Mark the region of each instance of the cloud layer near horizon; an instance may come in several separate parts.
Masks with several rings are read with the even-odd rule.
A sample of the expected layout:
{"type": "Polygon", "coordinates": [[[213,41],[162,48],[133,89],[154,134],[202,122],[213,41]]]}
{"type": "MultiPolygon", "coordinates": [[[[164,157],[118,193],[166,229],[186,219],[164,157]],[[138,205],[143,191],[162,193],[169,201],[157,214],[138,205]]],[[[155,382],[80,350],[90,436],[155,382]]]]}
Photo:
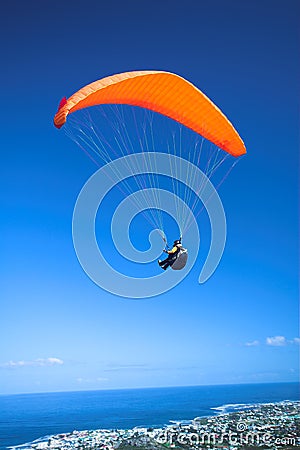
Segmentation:
{"type": "Polygon", "coordinates": [[[10,361],[0,364],[0,368],[11,368],[30,367],[41,367],[48,366],[46,367],[57,365],[63,365],[64,361],[59,358],[53,357],[49,357],[47,358],[39,358],[34,360],[24,361],[26,360],[14,361],[10,361]]]}

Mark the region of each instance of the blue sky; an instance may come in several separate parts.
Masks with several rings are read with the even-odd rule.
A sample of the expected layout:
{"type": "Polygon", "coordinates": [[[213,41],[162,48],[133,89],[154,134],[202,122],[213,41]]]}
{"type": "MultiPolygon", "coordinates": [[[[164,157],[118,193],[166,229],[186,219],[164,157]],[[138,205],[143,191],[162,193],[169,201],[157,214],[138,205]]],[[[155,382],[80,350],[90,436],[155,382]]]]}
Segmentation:
{"type": "Polygon", "coordinates": [[[2,185],[1,194],[1,251],[2,255],[0,321],[0,393],[35,392],[133,387],[286,381],[298,381],[298,285],[299,85],[299,2],[291,0],[285,3],[275,0],[246,2],[230,1],[171,2],[117,1],[110,5],[95,1],[53,2],[12,2],[3,9],[1,20],[2,85],[1,132],[2,185]],[[83,85],[105,76],[124,71],[149,69],[165,70],[179,74],[195,84],[217,103],[236,126],[246,144],[248,154],[234,169],[219,191],[226,213],[228,229],[227,243],[221,263],[212,278],[202,286],[197,281],[203,258],[202,254],[188,277],[176,288],[158,297],[138,301],[119,298],[100,289],[86,276],[77,260],[72,241],[71,227],[74,204],[83,185],[97,168],[62,132],[53,128],[52,119],[61,97],[70,95],[83,85]]]}

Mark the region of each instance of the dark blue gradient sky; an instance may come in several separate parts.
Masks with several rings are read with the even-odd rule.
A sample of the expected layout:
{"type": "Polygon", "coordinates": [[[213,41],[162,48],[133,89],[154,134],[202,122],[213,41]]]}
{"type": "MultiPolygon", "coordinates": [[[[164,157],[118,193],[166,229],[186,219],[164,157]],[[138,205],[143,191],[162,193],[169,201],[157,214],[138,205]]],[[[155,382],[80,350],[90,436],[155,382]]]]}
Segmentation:
{"type": "Polygon", "coordinates": [[[299,79],[299,2],[271,0],[253,1],[117,1],[109,3],[98,1],[12,1],[2,7],[0,20],[1,46],[1,248],[1,315],[0,387],[2,393],[151,386],[282,381],[297,380],[298,287],[299,79]],[[60,99],[71,94],[85,84],[113,73],[145,69],[165,70],[179,74],[195,84],[220,106],[239,131],[247,147],[248,154],[235,168],[220,190],[228,222],[228,240],[222,261],[215,275],[203,286],[197,284],[200,262],[180,286],[157,298],[140,301],[119,299],[99,289],[82,271],[73,249],[71,231],[72,213],[77,196],[84,183],[97,168],[65,135],[54,128],[52,120],[60,99]],[[63,364],[51,362],[46,358],[58,358],[63,364]]]}

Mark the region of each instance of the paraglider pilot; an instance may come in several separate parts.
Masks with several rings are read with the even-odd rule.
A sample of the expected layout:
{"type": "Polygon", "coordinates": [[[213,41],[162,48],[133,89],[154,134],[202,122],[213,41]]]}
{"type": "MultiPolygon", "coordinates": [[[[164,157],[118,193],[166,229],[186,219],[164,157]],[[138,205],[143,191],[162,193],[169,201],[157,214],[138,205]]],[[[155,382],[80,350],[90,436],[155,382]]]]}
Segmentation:
{"type": "Polygon", "coordinates": [[[182,247],[181,241],[181,237],[179,240],[175,240],[173,244],[173,248],[170,250],[168,250],[164,249],[163,251],[168,254],[168,256],[164,261],[158,260],[158,263],[163,270],[165,270],[174,263],[177,258],[179,252],[182,247]]]}

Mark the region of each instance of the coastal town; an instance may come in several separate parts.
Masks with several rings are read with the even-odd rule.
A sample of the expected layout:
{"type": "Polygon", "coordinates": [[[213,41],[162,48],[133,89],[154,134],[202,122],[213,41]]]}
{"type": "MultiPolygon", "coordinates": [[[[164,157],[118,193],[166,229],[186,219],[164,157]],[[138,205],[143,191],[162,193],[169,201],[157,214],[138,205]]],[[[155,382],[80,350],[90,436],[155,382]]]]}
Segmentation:
{"type": "Polygon", "coordinates": [[[45,437],[34,442],[13,448],[17,450],[68,450],[72,449],[89,450],[143,450],[161,450],[171,448],[189,450],[213,449],[217,450],[258,449],[300,449],[300,401],[285,401],[284,402],[253,405],[240,405],[231,412],[224,412],[225,408],[215,408],[216,412],[213,416],[195,418],[189,421],[177,421],[160,428],[150,428],[136,427],[128,430],[120,429],[111,430],[105,429],[76,431],[45,437]]]}

